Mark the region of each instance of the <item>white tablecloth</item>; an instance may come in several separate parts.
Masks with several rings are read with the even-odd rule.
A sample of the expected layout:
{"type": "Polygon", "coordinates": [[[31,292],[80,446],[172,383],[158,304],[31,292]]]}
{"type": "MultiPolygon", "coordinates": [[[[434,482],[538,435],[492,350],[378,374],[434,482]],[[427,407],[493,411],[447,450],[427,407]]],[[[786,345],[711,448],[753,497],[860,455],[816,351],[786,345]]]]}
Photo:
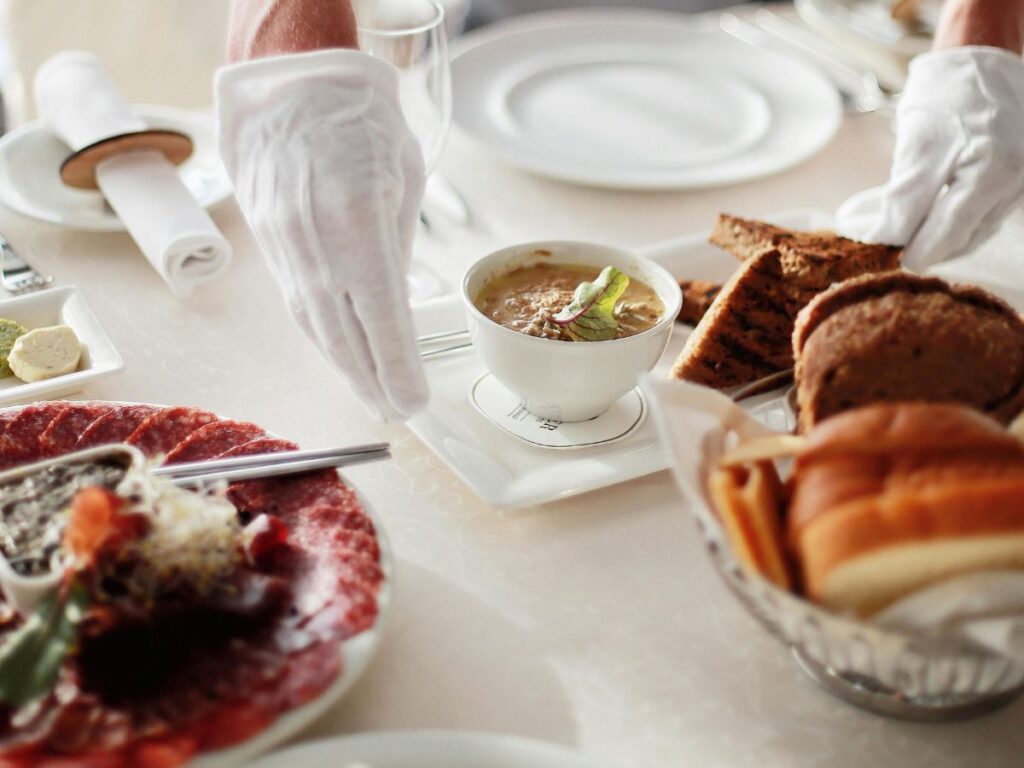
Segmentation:
{"type": "MultiPolygon", "coordinates": [[[[375,425],[290,321],[257,247],[232,203],[215,210],[215,218],[237,251],[229,274],[187,301],[176,301],[126,235],[87,234],[43,226],[0,208],[0,231],[39,268],[80,286],[128,363],[125,373],[84,391],[83,397],[202,405],[227,416],[251,420],[310,447],[388,439],[394,445],[395,461],[351,470],[348,475],[376,508],[397,553],[395,599],[379,654],[354,690],[301,738],[377,729],[437,728],[499,731],[552,740],[631,768],[897,765],[903,768],[1018,765],[1024,752],[1024,700],[970,723],[934,726],[891,721],[858,711],[818,689],[728,593],[705,556],[699,537],[667,472],[589,495],[501,517],[471,492],[402,426],[375,425]]],[[[471,232],[438,224],[434,235],[420,234],[417,254],[453,282],[469,262],[495,247],[536,238],[578,238],[634,246],[708,228],[719,210],[752,216],[795,207],[833,208],[849,194],[885,177],[892,138],[883,119],[849,117],[833,143],[817,157],[790,172],[743,186],[691,193],[630,194],[574,187],[533,177],[505,167],[455,132],[441,169],[469,198],[478,221],[471,232]]]]}

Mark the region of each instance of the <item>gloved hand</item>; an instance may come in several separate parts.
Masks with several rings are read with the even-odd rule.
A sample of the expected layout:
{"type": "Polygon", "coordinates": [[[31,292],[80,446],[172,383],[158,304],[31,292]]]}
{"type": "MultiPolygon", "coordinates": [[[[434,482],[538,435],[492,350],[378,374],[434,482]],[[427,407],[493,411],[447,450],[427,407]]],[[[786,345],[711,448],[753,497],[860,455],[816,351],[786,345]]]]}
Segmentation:
{"type": "Polygon", "coordinates": [[[1024,199],[1024,63],[1020,56],[998,48],[969,46],[933,51],[915,58],[897,111],[895,152],[888,184],[859,193],[842,204],[837,213],[838,232],[863,241],[905,245],[903,264],[915,272],[971,251],[995,234],[1006,215],[1024,199]]]}
{"type": "Polygon", "coordinates": [[[335,49],[260,59],[220,69],[215,84],[220,149],[240,206],[260,242],[295,319],[328,360],[347,378],[356,393],[378,418],[405,419],[425,404],[429,393],[415,343],[405,279],[425,180],[420,147],[405,123],[398,101],[397,72],[389,65],[355,50],[335,49]]]}

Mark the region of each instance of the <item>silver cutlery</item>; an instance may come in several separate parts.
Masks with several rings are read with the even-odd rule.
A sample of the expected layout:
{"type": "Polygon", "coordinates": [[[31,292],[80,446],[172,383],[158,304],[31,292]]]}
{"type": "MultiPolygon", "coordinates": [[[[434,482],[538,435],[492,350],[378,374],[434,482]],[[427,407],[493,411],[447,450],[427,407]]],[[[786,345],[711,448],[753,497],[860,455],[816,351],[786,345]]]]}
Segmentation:
{"type": "Polygon", "coordinates": [[[22,294],[42,289],[53,283],[53,277],[40,274],[35,270],[22,258],[17,254],[4,237],[0,234],[0,280],[5,290],[14,295],[22,294]]]}
{"type": "Polygon", "coordinates": [[[721,14],[719,25],[723,32],[751,46],[777,51],[786,50],[797,53],[820,67],[839,91],[847,111],[859,114],[890,111],[896,96],[884,91],[873,73],[846,57],[841,61],[802,40],[789,28],[797,26],[768,11],[766,16],[759,11],[756,25],[731,13],[721,14]]]}
{"type": "Polygon", "coordinates": [[[341,467],[390,458],[390,446],[386,442],[343,448],[290,451],[159,466],[150,471],[155,476],[168,478],[177,486],[192,486],[215,482],[234,482],[291,475],[320,469],[341,467]]]}
{"type": "Polygon", "coordinates": [[[876,74],[847,51],[817,35],[811,33],[801,25],[766,8],[760,8],[755,14],[755,22],[760,28],[791,46],[803,51],[818,60],[860,83],[863,89],[865,111],[890,110],[894,108],[899,94],[881,84],[876,74]]]}
{"type": "Polygon", "coordinates": [[[794,375],[794,371],[791,367],[768,375],[759,379],[737,387],[731,391],[730,396],[735,403],[746,399],[775,390],[792,383],[794,375]]]}
{"type": "Polygon", "coordinates": [[[459,350],[471,348],[473,345],[467,329],[462,329],[419,336],[416,341],[420,349],[419,355],[421,359],[428,359],[459,350]],[[433,346],[444,342],[454,342],[440,347],[433,346]]]}

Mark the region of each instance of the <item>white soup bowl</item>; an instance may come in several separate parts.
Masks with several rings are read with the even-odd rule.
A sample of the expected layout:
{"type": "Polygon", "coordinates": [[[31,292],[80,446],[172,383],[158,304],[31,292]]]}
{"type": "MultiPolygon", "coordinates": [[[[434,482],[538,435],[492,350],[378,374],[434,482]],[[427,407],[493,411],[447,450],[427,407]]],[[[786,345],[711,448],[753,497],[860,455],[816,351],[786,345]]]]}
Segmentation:
{"type": "Polygon", "coordinates": [[[640,376],[654,368],[666,347],[683,300],[677,280],[662,267],[649,259],[619,248],[576,241],[541,241],[511,246],[487,255],[471,266],[463,277],[462,292],[473,346],[488,370],[508,389],[521,398],[528,411],[539,417],[562,422],[579,422],[597,417],[637,385],[640,376]],[[543,262],[590,266],[597,272],[609,265],[650,286],[664,305],[664,313],[654,327],[629,337],[604,341],[572,342],[530,336],[505,327],[480,312],[473,302],[488,281],[517,268],[543,262]]]}

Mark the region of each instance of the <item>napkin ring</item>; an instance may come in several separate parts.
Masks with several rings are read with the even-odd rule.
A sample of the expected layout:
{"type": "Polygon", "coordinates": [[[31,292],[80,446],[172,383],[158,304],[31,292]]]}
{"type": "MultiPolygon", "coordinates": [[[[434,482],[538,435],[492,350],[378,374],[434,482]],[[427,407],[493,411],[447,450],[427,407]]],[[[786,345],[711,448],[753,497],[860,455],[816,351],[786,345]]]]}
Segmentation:
{"type": "Polygon", "coordinates": [[[191,156],[193,149],[193,140],[187,135],[177,131],[162,129],[150,129],[111,136],[89,145],[75,152],[63,161],[60,167],[60,177],[65,184],[74,188],[95,190],[99,188],[96,178],[96,168],[99,163],[108,158],[125,152],[139,150],[158,150],[174,165],[179,165],[191,156]]]}

